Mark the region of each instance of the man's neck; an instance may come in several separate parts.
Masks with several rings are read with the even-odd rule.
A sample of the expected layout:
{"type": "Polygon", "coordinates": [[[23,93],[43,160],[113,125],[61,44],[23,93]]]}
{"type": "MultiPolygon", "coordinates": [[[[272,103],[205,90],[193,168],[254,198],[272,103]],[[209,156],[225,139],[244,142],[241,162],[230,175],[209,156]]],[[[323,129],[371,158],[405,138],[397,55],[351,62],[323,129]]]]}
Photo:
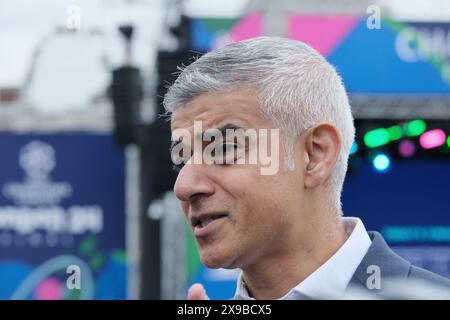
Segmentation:
{"type": "Polygon", "coordinates": [[[294,246],[281,246],[277,253],[272,253],[260,259],[255,263],[243,268],[243,279],[250,296],[256,299],[278,299],[286,295],[289,291],[300,283],[316,270],[330,258],[343,244],[348,239],[341,221],[338,223],[320,228],[312,228],[311,232],[315,232],[310,236],[306,235],[302,235],[301,239],[291,239],[296,242],[294,246]],[[307,241],[310,239],[315,239],[312,241],[307,241]]]}

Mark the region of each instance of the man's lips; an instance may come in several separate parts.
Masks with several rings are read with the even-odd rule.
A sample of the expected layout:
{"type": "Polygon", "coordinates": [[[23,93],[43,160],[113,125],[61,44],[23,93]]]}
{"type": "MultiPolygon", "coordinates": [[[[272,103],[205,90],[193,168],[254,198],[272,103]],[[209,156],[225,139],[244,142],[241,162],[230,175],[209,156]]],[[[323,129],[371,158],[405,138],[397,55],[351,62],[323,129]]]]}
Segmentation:
{"type": "Polygon", "coordinates": [[[228,213],[224,212],[219,212],[215,213],[207,213],[196,215],[192,215],[190,219],[192,227],[194,227],[198,226],[203,227],[213,220],[221,218],[228,216],[228,213]]]}
{"type": "Polygon", "coordinates": [[[218,225],[225,218],[229,216],[227,212],[219,212],[215,213],[207,213],[196,215],[192,215],[190,219],[191,224],[195,236],[204,236],[214,230],[214,226],[218,225]]]}

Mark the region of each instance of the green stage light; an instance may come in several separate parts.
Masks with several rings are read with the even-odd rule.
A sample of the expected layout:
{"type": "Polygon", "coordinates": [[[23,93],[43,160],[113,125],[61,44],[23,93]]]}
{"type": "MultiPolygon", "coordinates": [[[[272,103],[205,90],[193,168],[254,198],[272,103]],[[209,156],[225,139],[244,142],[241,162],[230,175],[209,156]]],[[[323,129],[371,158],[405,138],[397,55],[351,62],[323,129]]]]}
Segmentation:
{"type": "Polygon", "coordinates": [[[388,130],[384,128],[381,128],[373,130],[367,132],[364,137],[364,143],[365,143],[367,147],[372,148],[378,147],[388,143],[390,140],[390,135],[388,130]]]}
{"type": "Polygon", "coordinates": [[[387,129],[389,133],[390,139],[390,141],[395,141],[401,139],[403,134],[402,128],[398,125],[393,125],[395,126],[390,127],[387,129]]]}
{"type": "Polygon", "coordinates": [[[418,119],[407,123],[405,127],[406,135],[412,137],[420,135],[425,132],[426,128],[426,124],[425,121],[418,119]]]}

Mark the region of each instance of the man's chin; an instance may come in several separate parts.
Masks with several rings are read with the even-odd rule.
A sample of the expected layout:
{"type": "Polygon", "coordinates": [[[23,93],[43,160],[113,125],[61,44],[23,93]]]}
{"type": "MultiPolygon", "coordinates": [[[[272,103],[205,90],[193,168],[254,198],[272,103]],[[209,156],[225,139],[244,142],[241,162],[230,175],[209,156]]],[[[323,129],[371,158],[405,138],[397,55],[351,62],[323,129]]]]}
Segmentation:
{"type": "Polygon", "coordinates": [[[207,267],[213,269],[223,268],[227,269],[231,269],[235,268],[233,264],[234,259],[229,255],[224,254],[220,254],[217,252],[212,252],[208,250],[210,252],[206,252],[206,250],[202,251],[200,249],[200,258],[203,264],[207,267]]]}
{"type": "Polygon", "coordinates": [[[202,263],[207,267],[212,269],[225,268],[226,268],[226,264],[223,260],[215,258],[201,258],[202,263]]]}

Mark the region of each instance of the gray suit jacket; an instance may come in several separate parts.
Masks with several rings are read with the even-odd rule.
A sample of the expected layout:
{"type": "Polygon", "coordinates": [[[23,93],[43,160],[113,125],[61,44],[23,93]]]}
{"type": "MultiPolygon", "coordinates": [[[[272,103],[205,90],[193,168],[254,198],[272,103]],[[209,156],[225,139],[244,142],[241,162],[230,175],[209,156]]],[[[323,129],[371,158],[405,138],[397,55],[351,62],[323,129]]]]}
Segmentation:
{"type": "Polygon", "coordinates": [[[429,285],[431,287],[435,287],[450,293],[450,280],[426,270],[416,267],[393,252],[389,247],[379,232],[368,232],[371,239],[372,243],[362,261],[353,276],[350,282],[349,287],[361,290],[368,291],[372,294],[383,294],[387,287],[389,289],[389,283],[395,280],[397,289],[402,290],[403,287],[406,295],[406,290],[409,290],[408,283],[421,283],[429,285]],[[375,267],[379,272],[380,279],[377,286],[374,280],[374,273],[375,267]]]}

